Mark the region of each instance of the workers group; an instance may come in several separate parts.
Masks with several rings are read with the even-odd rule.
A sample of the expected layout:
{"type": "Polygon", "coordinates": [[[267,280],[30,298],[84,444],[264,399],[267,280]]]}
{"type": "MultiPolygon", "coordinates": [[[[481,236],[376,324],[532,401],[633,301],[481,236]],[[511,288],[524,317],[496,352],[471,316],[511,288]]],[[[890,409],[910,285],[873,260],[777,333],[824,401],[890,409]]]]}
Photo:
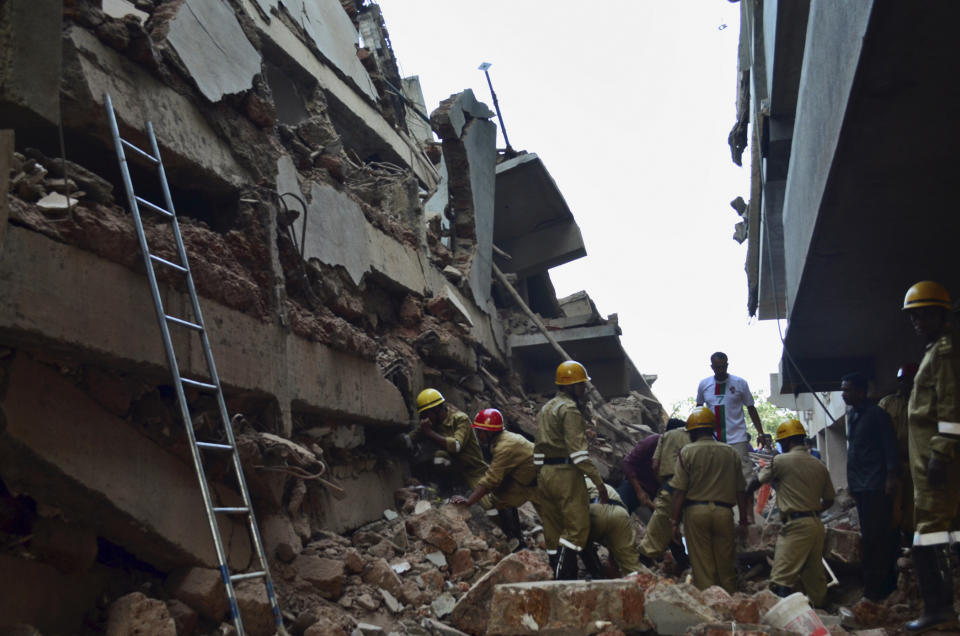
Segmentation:
{"type": "MultiPolygon", "coordinates": [[[[825,529],[819,515],[833,505],[836,493],[827,467],[808,451],[805,427],[795,418],[781,422],[774,437],[782,452],[772,452],[757,472],[746,429],[744,408],[758,434],[758,445],[772,451],[772,438],[765,434],[746,381],[727,372],[728,356],[718,351],[709,358],[713,374],[699,383],[695,407],[685,421],[670,419],[663,434],[644,438],[623,461],[624,480],[616,490],[604,483],[588,451],[585,397],[590,379],[583,365],[569,359],[556,368],[557,394],[539,410],[535,442],[504,429],[503,413],[493,408],[482,409],[473,420],[446,402],[437,389],[425,389],[417,397],[420,426],[408,439],[434,442],[433,464],[453,469],[473,491],[450,502],[467,506],[478,503],[498,519],[505,535],[525,545],[516,508],[529,500],[541,519],[546,550],[555,579],[577,579],[580,559],[590,577],[626,576],[661,559],[668,548],[679,569],[691,566],[693,582],[700,590],[717,584],[731,593],[736,592],[736,543],[753,521],[752,494],[764,484],[773,484],[781,523],[770,580],[770,590],[783,597],[801,591],[818,607],[826,601],[827,581],[823,552],[825,529]],[[646,533],[638,548],[629,513],[646,508],[646,533]],[[595,544],[607,547],[612,563],[600,564],[595,544]],[[485,462],[481,447],[486,448],[491,461],[485,462]]],[[[902,307],[927,349],[919,365],[905,365],[898,374],[899,390],[876,405],[866,400],[866,378],[853,372],[842,379],[843,400],[852,408],[848,416],[850,455],[848,482],[862,522],[866,598],[879,601],[895,588],[896,543],[883,528],[913,534],[911,551],[924,607],[922,617],[907,624],[908,634],[956,625],[949,546],[960,544],[960,369],[960,349],[954,349],[953,306],[946,288],[925,280],[909,287],[902,307]]]]}

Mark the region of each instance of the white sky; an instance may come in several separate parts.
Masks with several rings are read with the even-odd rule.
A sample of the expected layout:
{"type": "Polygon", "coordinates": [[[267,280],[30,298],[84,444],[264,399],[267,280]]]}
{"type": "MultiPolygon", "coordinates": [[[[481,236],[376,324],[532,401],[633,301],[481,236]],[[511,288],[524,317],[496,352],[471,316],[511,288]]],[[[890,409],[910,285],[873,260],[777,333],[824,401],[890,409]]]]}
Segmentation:
{"type": "Polygon", "coordinates": [[[733,165],[726,139],[735,119],[737,45],[739,34],[739,4],[721,0],[609,0],[603,3],[568,0],[378,0],[403,76],[419,75],[429,113],[445,98],[468,87],[493,110],[493,103],[479,63],[487,61],[512,147],[537,153],[558,185],[581,228],[588,256],[550,271],[559,298],[585,288],[602,314],[619,313],[623,345],[641,372],[660,375],[653,389],[666,408],[694,394],[699,380],[709,375],[708,356],[717,349],[730,355],[730,372],[747,379],[752,389],[769,392],[768,374],[776,371],[781,349],[775,322],[747,319],[746,247],[731,239],[738,217],[728,203],[738,195],[749,198],[749,168],[733,165]]]}

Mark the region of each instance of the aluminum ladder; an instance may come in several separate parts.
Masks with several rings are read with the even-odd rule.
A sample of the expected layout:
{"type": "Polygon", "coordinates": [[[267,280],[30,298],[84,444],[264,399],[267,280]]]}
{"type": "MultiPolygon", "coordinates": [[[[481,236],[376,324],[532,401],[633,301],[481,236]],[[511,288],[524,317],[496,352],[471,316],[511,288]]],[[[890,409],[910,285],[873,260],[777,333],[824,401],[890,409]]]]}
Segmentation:
{"type": "Polygon", "coordinates": [[[278,633],[286,634],[241,464],[202,314],[152,124],[147,121],[146,126],[151,152],[147,152],[121,137],[110,95],[105,94],[105,106],[130,211],[133,217],[143,259],[181,416],[185,427],[221,574],[235,627],[239,636],[244,636],[244,631],[235,592],[235,583],[249,579],[262,579],[272,608],[278,633]],[[260,566],[259,571],[231,575],[217,520],[217,514],[247,516],[251,540],[260,566]],[[229,453],[232,457],[233,472],[239,486],[243,502],[243,507],[216,507],[213,502],[200,450],[218,453],[229,453]],[[197,440],[184,391],[185,386],[215,394],[222,426],[228,444],[197,440]],[[198,332],[209,373],[209,381],[182,377],[171,338],[170,326],[198,332]],[[159,266],[178,272],[184,277],[193,313],[193,320],[165,314],[154,268],[159,266]],[[179,262],[168,261],[151,253],[148,246],[140,211],[141,206],[170,220],[179,262]],[[126,155],[127,149],[155,166],[164,199],[161,206],[135,195],[126,155]]]}

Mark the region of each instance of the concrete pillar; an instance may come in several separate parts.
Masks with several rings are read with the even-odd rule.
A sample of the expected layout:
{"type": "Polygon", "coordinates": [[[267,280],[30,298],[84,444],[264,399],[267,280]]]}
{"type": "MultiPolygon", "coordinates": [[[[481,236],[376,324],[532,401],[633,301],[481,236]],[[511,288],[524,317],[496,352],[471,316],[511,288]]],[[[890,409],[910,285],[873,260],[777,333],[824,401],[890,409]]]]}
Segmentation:
{"type": "Polygon", "coordinates": [[[8,127],[55,125],[60,117],[59,107],[61,67],[62,0],[32,0],[28,2],[13,1],[0,3],[0,120],[8,127]]]}

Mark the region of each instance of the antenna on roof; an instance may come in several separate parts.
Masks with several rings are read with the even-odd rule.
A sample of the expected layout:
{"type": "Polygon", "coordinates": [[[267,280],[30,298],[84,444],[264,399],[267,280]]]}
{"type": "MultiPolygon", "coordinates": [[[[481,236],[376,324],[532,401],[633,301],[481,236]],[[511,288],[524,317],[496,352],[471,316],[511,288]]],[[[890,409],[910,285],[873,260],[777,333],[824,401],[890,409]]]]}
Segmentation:
{"type": "Polygon", "coordinates": [[[497,97],[492,85],[488,70],[491,66],[491,63],[483,62],[477,69],[484,72],[492,97],[492,98],[506,146],[506,151],[509,153],[514,153],[509,141],[500,109],[497,97]]]}

